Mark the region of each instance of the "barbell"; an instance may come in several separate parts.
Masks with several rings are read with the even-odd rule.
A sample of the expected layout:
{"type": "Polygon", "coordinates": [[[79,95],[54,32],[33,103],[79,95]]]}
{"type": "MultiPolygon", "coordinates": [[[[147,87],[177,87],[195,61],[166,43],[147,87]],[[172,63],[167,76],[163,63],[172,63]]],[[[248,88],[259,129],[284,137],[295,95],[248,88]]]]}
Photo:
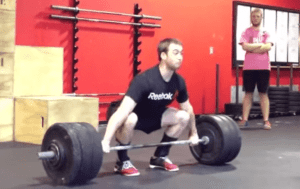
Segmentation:
{"type": "Polygon", "coordinates": [[[97,10],[85,9],[81,9],[77,7],[70,7],[62,6],[52,5],[51,8],[54,9],[62,10],[66,11],[81,12],[87,12],[103,14],[117,15],[122,16],[130,16],[130,17],[150,19],[161,20],[162,18],[157,16],[143,15],[145,14],[140,15],[134,14],[123,13],[117,12],[103,11],[97,10]]]}
{"type": "Polygon", "coordinates": [[[85,94],[69,93],[65,93],[62,95],[71,96],[81,96],[85,97],[94,96],[96,97],[101,96],[123,96],[126,94],[124,93],[99,93],[85,94]]]}
{"type": "Polygon", "coordinates": [[[127,25],[137,26],[141,27],[156,28],[160,28],[161,26],[161,25],[150,23],[139,22],[137,23],[133,22],[119,21],[111,20],[107,20],[91,18],[86,18],[74,16],[70,16],[56,15],[50,15],[50,19],[51,18],[63,20],[81,21],[95,22],[102,23],[116,24],[127,25]]]}
{"type": "MultiPolygon", "coordinates": [[[[96,177],[100,170],[103,159],[103,152],[101,142],[101,133],[96,131],[94,127],[88,123],[80,122],[82,123],[56,123],[47,130],[43,139],[41,150],[38,154],[39,159],[43,161],[43,166],[48,176],[57,184],[70,185],[86,183],[96,177]]],[[[189,145],[191,153],[199,163],[210,165],[217,165],[227,163],[235,159],[239,152],[241,147],[241,133],[239,128],[235,122],[230,117],[223,115],[204,115],[196,119],[196,125],[199,137],[199,144],[194,146],[189,145]]],[[[110,151],[115,151],[128,149],[135,149],[168,145],[183,145],[192,143],[188,140],[177,141],[151,144],[146,144],[111,147],[110,151]]]]}
{"type": "MultiPolygon", "coordinates": [[[[130,145],[124,146],[118,146],[110,147],[110,151],[131,150],[134,149],[146,148],[150,147],[154,147],[170,145],[182,145],[191,144],[191,141],[189,140],[181,140],[179,141],[166,142],[147,144],[130,145]]],[[[50,151],[38,152],[38,158],[41,160],[50,160],[50,159],[59,157],[59,152],[58,154],[57,150],[52,150],[50,151]]],[[[198,140],[198,143],[202,143],[205,145],[209,143],[209,139],[207,136],[203,136],[202,138],[198,140]]]]}

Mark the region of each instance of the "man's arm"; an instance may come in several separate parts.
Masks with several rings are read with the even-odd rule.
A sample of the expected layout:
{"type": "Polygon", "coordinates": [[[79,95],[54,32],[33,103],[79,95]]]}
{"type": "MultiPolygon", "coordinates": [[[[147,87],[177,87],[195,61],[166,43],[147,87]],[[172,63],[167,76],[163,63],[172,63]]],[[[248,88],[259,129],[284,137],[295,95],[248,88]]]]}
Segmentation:
{"type": "Polygon", "coordinates": [[[199,139],[196,126],[195,116],[192,105],[190,104],[189,100],[187,100],[184,102],[179,104],[181,109],[189,113],[190,117],[190,121],[189,121],[188,125],[190,129],[189,136],[189,140],[191,140],[193,144],[198,144],[197,142],[199,139]]]}
{"type": "Polygon", "coordinates": [[[257,49],[262,48],[260,47],[264,44],[262,43],[248,43],[244,42],[240,45],[242,45],[243,50],[250,52],[251,52],[257,49]]]}
{"type": "Polygon", "coordinates": [[[125,96],[116,112],[112,115],[108,122],[106,130],[104,137],[102,141],[103,151],[107,153],[109,152],[109,146],[112,139],[116,131],[124,122],[127,118],[130,113],[132,112],[136,105],[136,103],[131,97],[127,96],[125,96]]]}
{"type": "Polygon", "coordinates": [[[269,51],[271,49],[272,45],[272,43],[242,43],[242,46],[243,50],[247,51],[248,52],[253,53],[262,54],[269,51]]]}
{"type": "Polygon", "coordinates": [[[273,43],[264,43],[266,44],[261,44],[263,45],[259,48],[252,51],[252,53],[257,53],[262,54],[271,50],[272,44],[273,43]]]}

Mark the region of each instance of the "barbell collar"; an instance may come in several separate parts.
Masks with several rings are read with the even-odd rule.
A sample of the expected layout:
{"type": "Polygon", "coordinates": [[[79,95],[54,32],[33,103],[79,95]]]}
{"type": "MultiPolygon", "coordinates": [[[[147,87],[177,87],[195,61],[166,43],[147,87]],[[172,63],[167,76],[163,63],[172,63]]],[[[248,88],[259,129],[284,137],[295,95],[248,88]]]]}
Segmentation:
{"type": "Polygon", "coordinates": [[[116,12],[106,11],[95,10],[87,9],[81,9],[77,7],[72,7],[62,6],[52,5],[51,8],[61,10],[67,11],[80,12],[78,11],[85,12],[89,12],[103,14],[117,15],[122,16],[128,16],[138,18],[152,19],[157,20],[161,20],[162,18],[158,16],[153,16],[147,15],[141,14],[143,15],[132,14],[116,12]]]}
{"type": "Polygon", "coordinates": [[[56,155],[54,151],[46,151],[42,152],[38,152],[38,158],[41,160],[48,160],[54,158],[56,155]]]}

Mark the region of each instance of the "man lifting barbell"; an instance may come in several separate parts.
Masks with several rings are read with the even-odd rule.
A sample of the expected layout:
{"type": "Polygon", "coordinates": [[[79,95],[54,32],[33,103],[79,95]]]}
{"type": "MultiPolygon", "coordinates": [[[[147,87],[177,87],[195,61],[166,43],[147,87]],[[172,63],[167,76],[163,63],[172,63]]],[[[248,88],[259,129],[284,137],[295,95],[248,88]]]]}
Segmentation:
{"type": "Polygon", "coordinates": [[[62,122],[51,125],[46,131],[38,157],[42,160],[44,168],[48,176],[52,179],[54,183],[66,185],[83,184],[97,176],[101,167],[103,159],[103,152],[118,151],[118,159],[115,170],[123,175],[132,176],[139,175],[139,171],[133,166],[127,154],[127,150],[151,147],[157,147],[153,157],[150,160],[150,168],[162,168],[168,171],[178,171],[178,166],[174,164],[167,158],[171,145],[178,145],[189,144],[190,151],[196,160],[200,163],[208,165],[220,165],[231,161],[236,158],[240,151],[241,147],[241,132],[236,122],[226,115],[201,115],[195,120],[193,109],[188,99],[187,92],[183,78],[176,73],[182,62],[182,52],[183,48],[181,42],[175,39],[165,39],[158,44],[158,52],[160,63],[156,66],[135,77],[130,86],[120,106],[114,114],[114,106],[108,114],[112,116],[108,123],[104,139],[102,140],[102,134],[95,129],[90,123],[78,122],[62,122]],[[161,143],[136,145],[128,145],[131,141],[134,129],[142,130],[148,134],[162,127],[166,129],[161,143]],[[189,127],[189,140],[176,141],[182,132],[187,127],[189,127]],[[180,104],[180,110],[167,107],[175,98],[180,104]],[[116,138],[120,145],[115,147],[110,147],[110,142],[115,134],[116,138]]]}
{"type": "MultiPolygon", "coordinates": [[[[181,66],[183,58],[183,48],[182,44],[179,40],[171,38],[166,38],[160,42],[157,49],[158,51],[159,64],[136,76],[132,81],[129,88],[118,109],[111,117],[108,122],[107,128],[102,143],[103,152],[110,153],[110,143],[114,134],[120,146],[125,146],[130,144],[133,136],[134,130],[140,130],[148,134],[161,128],[166,128],[161,142],[167,142],[176,141],[187,126],[190,130],[189,135],[189,139],[194,146],[199,143],[199,137],[197,131],[193,109],[189,101],[186,87],[184,79],[176,72],[181,66]],[[171,107],[167,107],[175,98],[179,104],[180,110],[171,107]]],[[[157,147],[153,157],[150,160],[150,168],[162,168],[168,171],[179,171],[178,165],[172,163],[172,161],[167,157],[170,151],[171,145],[157,147]]],[[[140,174],[138,170],[132,164],[127,154],[127,150],[121,150],[117,152],[118,158],[114,171],[126,176],[136,176],[140,174]]]]}

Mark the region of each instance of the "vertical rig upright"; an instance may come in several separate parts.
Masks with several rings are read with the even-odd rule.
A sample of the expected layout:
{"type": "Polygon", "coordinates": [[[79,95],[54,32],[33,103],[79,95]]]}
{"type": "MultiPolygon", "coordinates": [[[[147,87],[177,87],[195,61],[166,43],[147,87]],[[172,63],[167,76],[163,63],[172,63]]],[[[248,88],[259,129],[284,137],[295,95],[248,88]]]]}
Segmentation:
{"type": "MultiPolygon", "coordinates": [[[[77,47],[76,43],[78,40],[79,39],[76,34],[77,34],[79,30],[77,26],[78,20],[76,19],[73,22],[73,67],[72,84],[72,92],[75,93],[78,88],[76,84],[77,80],[78,82],[78,76],[77,78],[76,74],[78,71],[78,67],[76,67],[77,62],[78,64],[78,59],[76,57],[76,53],[78,49],[78,45],[77,47]]],[[[74,0],[74,7],[78,8],[77,7],[79,3],[79,1],[78,0],[74,0]]],[[[74,17],[77,18],[79,11],[80,10],[76,9],[78,11],[74,11],[74,17]]]]}
{"type": "MultiPolygon", "coordinates": [[[[140,26],[133,26],[134,28],[133,45],[133,51],[134,55],[133,60],[133,75],[134,77],[139,73],[142,71],[137,67],[141,64],[141,61],[138,60],[138,57],[141,52],[142,51],[138,48],[141,44],[140,40],[139,42],[139,37],[141,37],[141,33],[139,32],[140,26]]],[[[142,10],[137,3],[136,5],[135,3],[134,8],[134,14],[139,14],[142,10]]],[[[134,23],[139,23],[140,19],[141,21],[141,16],[140,18],[134,17],[134,23]]]]}

